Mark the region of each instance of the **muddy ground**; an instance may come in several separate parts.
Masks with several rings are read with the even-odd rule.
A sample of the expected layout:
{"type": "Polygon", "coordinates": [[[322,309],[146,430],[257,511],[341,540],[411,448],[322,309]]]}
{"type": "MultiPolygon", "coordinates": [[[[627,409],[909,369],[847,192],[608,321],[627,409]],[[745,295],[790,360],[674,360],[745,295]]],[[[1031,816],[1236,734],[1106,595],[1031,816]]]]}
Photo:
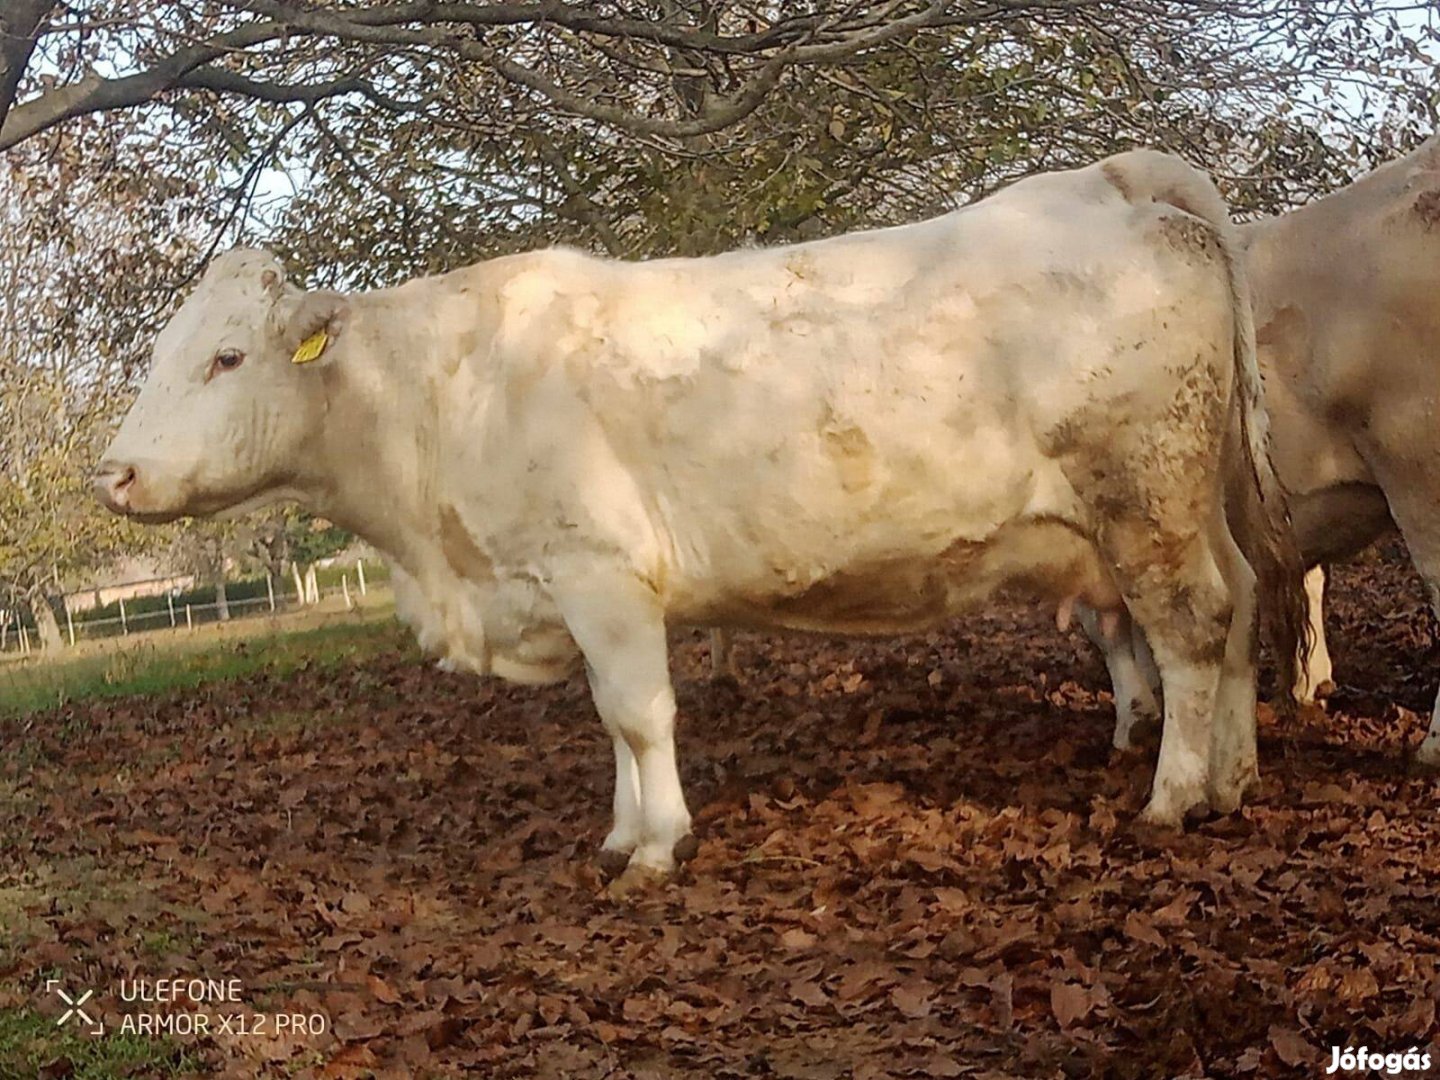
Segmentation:
{"type": "Polygon", "coordinates": [[[970,619],[924,639],[859,643],[741,636],[742,684],[710,684],[702,635],[676,635],[682,770],[696,818],[700,853],[668,888],[624,903],[610,899],[591,856],[608,825],[611,754],[579,680],[543,691],[443,676],[400,647],[375,664],[251,678],[161,697],[80,706],[0,723],[0,883],[11,895],[8,938],[0,952],[0,1008],[33,1008],[47,973],[98,991],[94,1001],[112,1033],[142,1009],[323,1015],[326,1033],[176,1037],[195,1075],[796,1078],[1322,1076],[1333,1045],[1395,1050],[1436,1045],[1440,968],[1440,784],[1412,767],[1440,673],[1431,619],[1397,544],[1387,555],[1333,572],[1330,636],[1340,685],[1329,705],[1284,724],[1262,708],[1262,791],[1242,813],[1173,836],[1136,824],[1151,774],[1149,756],[1111,760],[1108,686],[1099,656],[1037,611],[970,619]],[[144,1005],[120,1000],[120,981],[175,976],[240,979],[244,1006],[144,1005]]]}

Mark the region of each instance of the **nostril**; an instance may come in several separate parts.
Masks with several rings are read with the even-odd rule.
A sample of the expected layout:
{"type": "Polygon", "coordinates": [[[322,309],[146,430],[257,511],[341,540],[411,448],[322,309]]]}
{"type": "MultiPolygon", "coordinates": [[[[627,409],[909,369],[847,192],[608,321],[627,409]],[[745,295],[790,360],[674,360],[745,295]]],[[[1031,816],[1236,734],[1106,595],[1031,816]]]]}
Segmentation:
{"type": "Polygon", "coordinates": [[[130,492],[137,479],[137,472],[133,465],[106,462],[101,465],[97,472],[95,483],[102,500],[113,509],[125,509],[128,503],[130,492]]]}

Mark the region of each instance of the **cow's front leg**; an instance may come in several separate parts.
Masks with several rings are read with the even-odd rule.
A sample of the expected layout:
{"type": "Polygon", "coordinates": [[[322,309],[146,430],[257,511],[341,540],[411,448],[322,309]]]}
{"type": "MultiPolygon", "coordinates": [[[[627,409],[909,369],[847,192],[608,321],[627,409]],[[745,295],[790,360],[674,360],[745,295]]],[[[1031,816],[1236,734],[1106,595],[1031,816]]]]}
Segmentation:
{"type": "Polygon", "coordinates": [[[691,820],[678,776],[674,743],[675,701],[669,675],[663,610],[651,589],[631,578],[598,582],[592,579],[574,588],[556,590],[556,598],[569,631],[584,655],[594,704],[614,743],[616,763],[615,821],[603,850],[630,853],[626,875],[633,882],[643,877],[668,874],[689,845],[691,820]]]}
{"type": "MultiPolygon", "coordinates": [[[[1423,581],[1436,618],[1440,620],[1440,483],[1430,460],[1405,462],[1406,468],[1379,473],[1379,478],[1388,499],[1392,515],[1401,532],[1416,570],[1423,581]]],[[[1416,754],[1417,763],[1440,770],[1440,694],[1437,693],[1427,734],[1416,754]]],[[[1427,417],[1407,417],[1406,423],[1430,423],[1427,417]]],[[[1412,426],[1406,430],[1422,430],[1421,426],[1412,426]]]]}
{"type": "Polygon", "coordinates": [[[642,820],[639,773],[635,757],[626,741],[620,734],[612,732],[615,778],[612,827],[602,844],[601,861],[606,870],[614,874],[620,873],[628,863],[631,855],[639,845],[642,832],[642,820]]]}

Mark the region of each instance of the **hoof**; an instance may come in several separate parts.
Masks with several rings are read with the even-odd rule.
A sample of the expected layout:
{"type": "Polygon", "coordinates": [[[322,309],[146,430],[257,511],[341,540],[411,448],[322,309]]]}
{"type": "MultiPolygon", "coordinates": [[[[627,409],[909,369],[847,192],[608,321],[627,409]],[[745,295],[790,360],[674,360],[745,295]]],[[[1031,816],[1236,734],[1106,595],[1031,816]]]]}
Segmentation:
{"type": "Polygon", "coordinates": [[[1157,807],[1152,800],[1138,815],[1138,820],[1140,824],[1157,828],[1171,830],[1181,830],[1183,822],[1183,816],[1180,812],[1169,807],[1157,807]]]}
{"type": "Polygon", "coordinates": [[[1207,799],[1190,807],[1183,816],[1183,822],[1186,827],[1195,826],[1220,816],[1207,799]]]}
{"type": "Polygon", "coordinates": [[[671,876],[666,872],[652,867],[640,865],[632,865],[610,883],[606,890],[611,899],[618,900],[632,898],[657,889],[665,884],[671,876]]]}
{"type": "Polygon", "coordinates": [[[1227,816],[1237,811],[1244,802],[1245,788],[1217,790],[1211,792],[1207,805],[1219,816],[1227,816]]]}
{"type": "Polygon", "coordinates": [[[1144,750],[1157,750],[1160,743],[1163,730],[1163,721],[1157,716],[1145,716],[1138,719],[1131,728],[1129,741],[1132,748],[1144,750]]]}
{"type": "Polygon", "coordinates": [[[1318,706],[1336,692],[1337,684],[1332,680],[1327,678],[1312,689],[1307,686],[1297,687],[1292,695],[1298,704],[1309,706],[1318,706]]]}
{"type": "Polygon", "coordinates": [[[610,849],[600,849],[596,860],[603,879],[607,881],[613,880],[621,876],[626,869],[630,860],[630,856],[628,852],[610,849]]]}
{"type": "Polygon", "coordinates": [[[1185,823],[1202,820],[1211,814],[1210,803],[1202,793],[1177,797],[1168,793],[1164,796],[1154,795],[1138,817],[1143,824],[1171,830],[1183,830],[1185,823]]]}
{"type": "Polygon", "coordinates": [[[1209,794],[1209,803],[1219,815],[1228,815],[1237,811],[1243,804],[1247,795],[1259,788],[1259,775],[1257,769],[1251,768],[1239,780],[1220,785],[1212,785],[1209,794]]]}
{"type": "Polygon", "coordinates": [[[1162,721],[1158,716],[1142,715],[1135,720],[1128,729],[1123,731],[1117,726],[1111,743],[1115,750],[1127,753],[1134,752],[1153,752],[1158,749],[1163,727],[1162,721]]]}
{"type": "Polygon", "coordinates": [[[687,834],[675,843],[673,850],[673,857],[679,865],[692,860],[698,852],[699,846],[697,838],[692,834],[687,834]]]}

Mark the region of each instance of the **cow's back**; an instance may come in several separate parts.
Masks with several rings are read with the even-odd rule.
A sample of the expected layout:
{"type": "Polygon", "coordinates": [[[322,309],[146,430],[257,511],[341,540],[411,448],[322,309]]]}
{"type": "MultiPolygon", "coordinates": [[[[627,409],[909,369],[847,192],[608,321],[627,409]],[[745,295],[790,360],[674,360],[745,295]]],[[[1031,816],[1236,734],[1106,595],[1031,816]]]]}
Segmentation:
{"type": "Polygon", "coordinates": [[[500,291],[502,315],[493,357],[503,406],[486,423],[488,451],[467,501],[482,507],[499,544],[561,516],[591,547],[624,549],[690,616],[715,618],[714,604],[749,597],[763,603],[807,594],[831,625],[883,595],[922,596],[936,588],[934,567],[949,563],[960,576],[981,547],[1018,521],[1043,522],[1047,535],[1008,536],[1020,560],[1040,561],[1093,524],[1065,475],[1071,457],[1113,439],[1115,414],[1163,413],[1175,398],[1177,377],[1200,360],[1229,378],[1232,327],[1229,285],[1214,233],[1172,206],[1131,198],[1098,167],[1032,178],[972,207],[915,225],[715,258],[619,263],[580,256],[529,257],[500,291]]]}

